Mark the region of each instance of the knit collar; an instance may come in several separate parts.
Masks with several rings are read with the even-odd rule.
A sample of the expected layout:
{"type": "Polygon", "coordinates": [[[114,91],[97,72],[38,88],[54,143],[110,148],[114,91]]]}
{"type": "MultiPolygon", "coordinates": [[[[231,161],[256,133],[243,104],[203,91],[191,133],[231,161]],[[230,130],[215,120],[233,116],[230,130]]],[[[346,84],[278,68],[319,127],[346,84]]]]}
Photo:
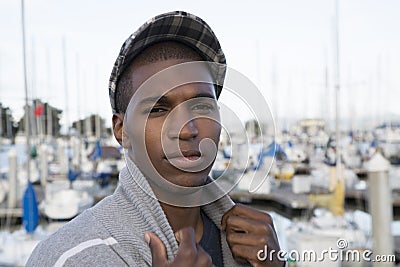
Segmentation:
{"type": "MultiPolygon", "coordinates": [[[[144,228],[142,235],[148,230],[154,232],[163,242],[166,247],[167,255],[170,261],[174,258],[178,250],[178,244],[176,240],[172,229],[149,183],[146,178],[133,161],[129,157],[126,152],[126,167],[122,169],[119,177],[120,187],[123,191],[126,198],[131,204],[124,210],[128,214],[136,214],[139,210],[142,217],[144,228]]],[[[223,214],[233,207],[234,203],[227,195],[223,195],[221,198],[209,204],[200,207],[221,231],[221,222],[223,214]]],[[[224,258],[225,266],[234,266],[232,257],[225,241],[223,239],[223,244],[224,258]]],[[[143,253],[144,260],[151,264],[151,253],[143,253]]],[[[226,236],[221,233],[222,239],[226,236]]]]}

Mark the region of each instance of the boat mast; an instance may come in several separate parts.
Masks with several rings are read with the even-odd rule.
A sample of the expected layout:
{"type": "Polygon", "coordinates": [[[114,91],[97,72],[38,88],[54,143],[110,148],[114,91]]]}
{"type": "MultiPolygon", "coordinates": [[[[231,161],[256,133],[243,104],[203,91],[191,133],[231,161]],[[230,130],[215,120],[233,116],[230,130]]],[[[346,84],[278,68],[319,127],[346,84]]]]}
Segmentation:
{"type": "MultiPolygon", "coordinates": [[[[69,98],[68,89],[67,64],[66,45],[66,41],[65,37],[63,37],[62,44],[63,60],[64,82],[65,104],[65,116],[66,120],[67,148],[67,154],[68,164],[67,177],[69,180],[70,171],[72,171],[72,159],[70,154],[71,148],[71,143],[70,122],[70,117],[69,98]]],[[[70,180],[70,189],[72,189],[72,180],[70,180]]]]}
{"type": "Polygon", "coordinates": [[[331,119],[331,115],[330,102],[330,93],[329,86],[330,88],[329,79],[328,59],[328,54],[326,50],[325,51],[325,56],[324,77],[324,87],[325,91],[322,93],[321,98],[321,103],[327,103],[324,105],[322,105],[321,110],[321,117],[326,120],[328,124],[331,119]]]}
{"type": "Polygon", "coordinates": [[[340,96],[340,64],[339,41],[339,0],[336,0],[335,3],[335,58],[336,56],[335,63],[335,123],[336,145],[336,174],[337,182],[341,177],[341,157],[340,134],[340,100],[339,102],[340,96]]]}
{"type": "Polygon", "coordinates": [[[79,56],[80,55],[76,54],[76,82],[77,98],[77,102],[76,100],[77,106],[77,122],[76,127],[77,131],[78,151],[77,150],[78,155],[73,156],[78,157],[77,162],[79,167],[82,163],[81,154],[81,146],[82,148],[81,139],[81,134],[82,130],[80,108],[80,73],[79,56]]]}
{"type": "Polygon", "coordinates": [[[48,141],[49,143],[52,139],[53,134],[53,130],[52,119],[53,121],[52,114],[52,110],[50,107],[50,101],[52,92],[51,81],[51,69],[50,53],[49,49],[47,49],[46,54],[47,64],[48,92],[47,109],[46,113],[47,115],[47,131],[48,141]]]}
{"type": "Polygon", "coordinates": [[[26,53],[26,47],[25,26],[25,21],[24,4],[24,0],[21,0],[21,20],[22,30],[23,52],[23,68],[24,80],[25,102],[25,128],[26,138],[27,160],[27,180],[30,181],[30,163],[31,159],[30,150],[30,115],[30,110],[28,104],[28,95],[27,74],[26,53]]]}

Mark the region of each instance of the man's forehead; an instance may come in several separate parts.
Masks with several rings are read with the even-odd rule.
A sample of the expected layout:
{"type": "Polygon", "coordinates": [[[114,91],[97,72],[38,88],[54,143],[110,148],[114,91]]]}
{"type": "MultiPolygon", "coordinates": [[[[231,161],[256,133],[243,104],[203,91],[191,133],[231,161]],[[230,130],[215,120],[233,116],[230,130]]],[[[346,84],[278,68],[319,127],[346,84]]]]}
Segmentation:
{"type": "Polygon", "coordinates": [[[153,103],[163,101],[173,101],[186,100],[196,98],[210,98],[216,100],[216,96],[215,91],[212,84],[208,83],[204,83],[195,83],[183,85],[177,87],[167,91],[161,95],[162,94],[156,94],[153,92],[147,92],[143,94],[137,96],[136,102],[143,104],[149,103],[153,103]]]}
{"type": "Polygon", "coordinates": [[[169,94],[171,95],[178,94],[197,94],[197,91],[207,92],[215,97],[214,83],[210,71],[204,62],[185,62],[174,60],[167,60],[162,62],[154,63],[137,67],[131,74],[133,96],[137,100],[152,97],[158,97],[169,94]]]}

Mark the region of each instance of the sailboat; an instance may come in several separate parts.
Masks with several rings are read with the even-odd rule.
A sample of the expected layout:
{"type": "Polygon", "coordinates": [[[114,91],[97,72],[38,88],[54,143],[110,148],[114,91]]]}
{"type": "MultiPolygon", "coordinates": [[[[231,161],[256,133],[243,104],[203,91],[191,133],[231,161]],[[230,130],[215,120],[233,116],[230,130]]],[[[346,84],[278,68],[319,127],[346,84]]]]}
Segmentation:
{"type": "MultiPolygon", "coordinates": [[[[35,191],[30,180],[30,132],[30,124],[29,119],[25,119],[26,144],[27,158],[27,169],[26,176],[27,186],[23,195],[22,206],[23,209],[22,214],[23,228],[14,232],[6,231],[0,231],[0,265],[23,266],[25,265],[28,258],[35,247],[41,240],[42,240],[49,235],[39,227],[38,229],[39,219],[39,214],[35,191]]],[[[23,51],[24,69],[25,99],[26,117],[29,113],[27,84],[26,65],[25,30],[24,4],[24,0],[21,0],[22,38],[23,36],[23,51]]]]}
{"type": "Polygon", "coordinates": [[[24,193],[23,200],[23,212],[22,219],[24,227],[11,233],[10,231],[0,231],[0,266],[25,266],[26,262],[33,250],[39,242],[47,237],[50,234],[41,227],[38,227],[39,221],[39,213],[36,199],[36,195],[32,183],[28,181],[27,187],[24,193]]]}
{"type": "Polygon", "coordinates": [[[73,218],[94,204],[94,198],[87,192],[96,187],[94,181],[88,181],[76,180],[81,175],[80,164],[81,143],[76,140],[77,138],[73,139],[70,131],[69,124],[68,94],[66,54],[66,42],[63,38],[63,50],[64,72],[64,84],[66,105],[65,109],[68,140],[66,142],[68,154],[65,158],[65,146],[60,152],[60,163],[65,162],[67,180],[54,181],[50,183],[47,183],[45,190],[45,199],[40,204],[40,209],[47,218],[51,220],[67,221],[73,218]],[[71,157],[71,150],[77,153],[73,156],[79,161],[74,163],[71,157]],[[74,143],[74,150],[72,147],[72,143],[74,143]]]}

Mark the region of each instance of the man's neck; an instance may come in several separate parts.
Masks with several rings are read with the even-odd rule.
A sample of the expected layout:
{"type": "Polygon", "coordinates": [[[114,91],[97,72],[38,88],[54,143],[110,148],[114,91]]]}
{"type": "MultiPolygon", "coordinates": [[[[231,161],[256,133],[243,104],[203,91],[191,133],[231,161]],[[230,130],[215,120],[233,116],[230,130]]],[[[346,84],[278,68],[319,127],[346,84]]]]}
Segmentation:
{"type": "Polygon", "coordinates": [[[200,242],[203,234],[203,223],[200,212],[200,207],[189,207],[191,208],[173,206],[160,202],[160,204],[171,226],[174,233],[183,228],[187,227],[191,227],[195,230],[196,242],[200,242]]]}

